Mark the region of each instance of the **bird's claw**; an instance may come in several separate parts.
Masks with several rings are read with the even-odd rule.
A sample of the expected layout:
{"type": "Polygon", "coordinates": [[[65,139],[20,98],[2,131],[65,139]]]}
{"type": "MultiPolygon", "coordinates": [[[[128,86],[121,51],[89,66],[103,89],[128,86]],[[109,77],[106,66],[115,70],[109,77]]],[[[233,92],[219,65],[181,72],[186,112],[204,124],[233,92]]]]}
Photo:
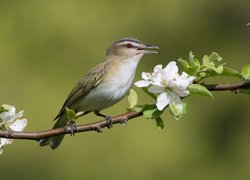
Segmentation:
{"type": "Polygon", "coordinates": [[[75,121],[69,121],[67,124],[67,125],[70,129],[70,132],[71,136],[74,136],[77,131],[77,129],[75,121]]]}
{"type": "Polygon", "coordinates": [[[105,118],[108,123],[107,127],[110,129],[112,126],[113,122],[112,121],[112,117],[110,116],[106,116],[105,118]]]}

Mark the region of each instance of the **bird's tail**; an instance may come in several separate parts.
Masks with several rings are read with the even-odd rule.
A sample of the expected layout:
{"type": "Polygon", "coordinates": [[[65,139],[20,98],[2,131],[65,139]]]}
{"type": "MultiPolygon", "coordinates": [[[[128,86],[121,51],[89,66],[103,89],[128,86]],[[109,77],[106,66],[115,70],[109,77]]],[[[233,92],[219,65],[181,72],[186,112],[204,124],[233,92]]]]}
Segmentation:
{"type": "MultiPolygon", "coordinates": [[[[40,146],[44,146],[48,145],[53,149],[57,148],[60,144],[62,141],[64,137],[64,133],[63,135],[59,135],[51,137],[45,138],[40,140],[40,146]]],[[[59,128],[61,127],[65,127],[67,123],[68,118],[67,117],[66,113],[63,113],[61,117],[58,119],[53,127],[53,129],[59,128]]]]}

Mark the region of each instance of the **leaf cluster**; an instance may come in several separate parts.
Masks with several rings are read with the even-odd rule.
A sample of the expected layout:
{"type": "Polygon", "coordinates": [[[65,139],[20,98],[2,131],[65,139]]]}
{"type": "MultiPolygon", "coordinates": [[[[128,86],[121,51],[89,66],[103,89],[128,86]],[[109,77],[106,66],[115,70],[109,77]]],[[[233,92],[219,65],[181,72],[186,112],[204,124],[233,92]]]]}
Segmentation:
{"type": "MultiPolygon", "coordinates": [[[[222,58],[215,52],[213,52],[209,55],[207,55],[203,56],[202,60],[197,59],[194,54],[190,51],[188,60],[183,59],[181,58],[178,60],[183,70],[187,73],[192,76],[195,76],[195,80],[194,84],[190,85],[189,88],[191,95],[200,95],[213,98],[212,94],[206,87],[202,85],[204,80],[207,78],[212,77],[218,76],[235,77],[241,79],[242,81],[249,80],[250,80],[250,64],[248,64],[243,67],[241,73],[236,70],[232,68],[228,67],[225,66],[225,63],[222,63],[222,58]]],[[[242,89],[238,92],[250,94],[250,90],[246,88],[242,89]]]]}

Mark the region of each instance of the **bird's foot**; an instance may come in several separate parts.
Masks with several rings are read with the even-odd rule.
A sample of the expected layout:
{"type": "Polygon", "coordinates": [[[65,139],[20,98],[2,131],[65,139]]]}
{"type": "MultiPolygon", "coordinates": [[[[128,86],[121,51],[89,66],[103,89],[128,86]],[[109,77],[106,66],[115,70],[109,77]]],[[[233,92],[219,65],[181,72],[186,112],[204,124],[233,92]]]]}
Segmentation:
{"type": "Polygon", "coordinates": [[[107,127],[110,129],[111,127],[112,129],[113,122],[112,121],[112,117],[110,116],[105,116],[105,118],[108,123],[107,127]]]}
{"type": "Polygon", "coordinates": [[[69,122],[68,120],[67,127],[71,128],[70,129],[70,132],[71,136],[74,136],[77,131],[77,129],[75,121],[71,120],[69,122]]]}
{"type": "Polygon", "coordinates": [[[108,123],[107,127],[110,128],[111,128],[113,123],[112,122],[112,117],[111,116],[107,116],[103,114],[102,114],[98,111],[94,111],[94,112],[97,116],[104,117],[108,123]]]}

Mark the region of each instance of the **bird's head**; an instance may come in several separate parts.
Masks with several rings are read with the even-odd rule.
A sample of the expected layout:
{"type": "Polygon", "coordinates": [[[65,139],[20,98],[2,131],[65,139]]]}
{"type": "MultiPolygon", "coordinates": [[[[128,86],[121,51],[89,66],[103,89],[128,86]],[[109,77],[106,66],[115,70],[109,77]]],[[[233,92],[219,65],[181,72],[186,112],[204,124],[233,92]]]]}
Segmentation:
{"type": "Polygon", "coordinates": [[[136,39],[132,38],[123,38],[113,43],[108,49],[106,54],[107,58],[109,56],[117,56],[125,59],[130,58],[137,57],[135,56],[140,56],[140,57],[144,54],[149,54],[158,53],[155,51],[151,49],[158,49],[158,47],[153,45],[146,45],[144,44],[140,41],[136,39]]]}

